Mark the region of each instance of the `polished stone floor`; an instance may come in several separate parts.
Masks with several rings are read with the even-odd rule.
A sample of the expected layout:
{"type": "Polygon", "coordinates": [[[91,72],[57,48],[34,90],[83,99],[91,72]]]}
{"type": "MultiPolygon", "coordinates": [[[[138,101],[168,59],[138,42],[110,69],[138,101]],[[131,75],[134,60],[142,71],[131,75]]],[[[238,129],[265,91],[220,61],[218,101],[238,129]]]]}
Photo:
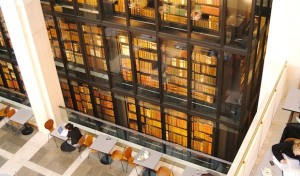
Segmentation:
{"type": "MultiPolygon", "coordinates": [[[[53,138],[50,138],[49,143],[47,134],[42,133],[35,128],[33,133],[29,135],[23,135],[19,132],[17,134],[15,128],[13,132],[10,126],[6,126],[3,120],[0,123],[0,141],[1,139],[0,148],[0,175],[4,173],[17,176],[57,176],[61,175],[72,176],[125,176],[136,175],[135,172],[131,174],[133,168],[128,167],[128,173],[123,172],[121,164],[119,161],[112,162],[111,166],[101,164],[97,153],[89,153],[89,149],[85,148],[80,154],[78,150],[71,152],[63,152],[58,148],[56,146],[53,138]]],[[[57,140],[59,146],[62,141],[57,140]]],[[[127,165],[123,162],[124,167],[127,165]]]]}

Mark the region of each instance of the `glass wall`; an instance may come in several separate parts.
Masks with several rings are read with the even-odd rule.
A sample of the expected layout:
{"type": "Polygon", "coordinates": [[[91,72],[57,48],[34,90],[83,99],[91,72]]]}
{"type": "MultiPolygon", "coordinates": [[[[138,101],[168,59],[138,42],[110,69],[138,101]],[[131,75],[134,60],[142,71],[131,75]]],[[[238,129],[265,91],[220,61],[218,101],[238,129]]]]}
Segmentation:
{"type": "Polygon", "coordinates": [[[148,96],[159,98],[159,77],[158,70],[159,66],[157,54],[157,49],[156,38],[152,36],[143,34],[139,35],[134,35],[133,38],[133,44],[134,56],[136,64],[136,68],[138,84],[138,93],[148,96]]]}
{"type": "Polygon", "coordinates": [[[181,105],[186,106],[187,102],[187,78],[188,74],[187,67],[187,45],[183,43],[172,41],[168,41],[164,40],[161,47],[162,59],[163,80],[164,92],[164,101],[169,103],[181,105]]]}
{"type": "Polygon", "coordinates": [[[217,66],[219,55],[217,51],[203,47],[198,46],[194,46],[192,57],[192,84],[191,88],[192,94],[192,108],[196,110],[201,110],[201,112],[205,112],[209,113],[215,117],[216,112],[217,102],[216,98],[217,92],[217,66]]]}
{"type": "Polygon", "coordinates": [[[129,46],[128,36],[126,32],[122,30],[119,30],[111,28],[107,28],[105,29],[106,35],[106,39],[107,39],[110,52],[110,71],[112,75],[112,78],[114,87],[120,88],[124,90],[131,91],[132,91],[133,87],[133,82],[132,65],[130,57],[130,53],[129,46]]]}
{"type": "Polygon", "coordinates": [[[246,73],[245,75],[246,63],[246,57],[244,56],[229,53],[225,53],[224,57],[223,66],[223,84],[221,106],[222,106],[221,111],[221,119],[232,122],[237,123],[239,123],[242,115],[241,113],[241,109],[243,97],[245,80],[246,73]]]}
{"type": "Polygon", "coordinates": [[[226,21],[226,42],[227,44],[242,48],[246,48],[250,33],[250,19],[252,7],[252,0],[245,0],[241,1],[231,0],[227,0],[226,21]]]}

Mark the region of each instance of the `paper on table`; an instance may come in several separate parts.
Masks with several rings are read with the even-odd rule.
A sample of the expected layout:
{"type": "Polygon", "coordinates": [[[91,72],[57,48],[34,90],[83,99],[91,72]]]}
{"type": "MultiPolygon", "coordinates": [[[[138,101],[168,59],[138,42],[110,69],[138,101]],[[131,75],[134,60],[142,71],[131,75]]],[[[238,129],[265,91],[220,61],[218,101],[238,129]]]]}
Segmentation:
{"type": "Polygon", "coordinates": [[[284,154],[283,155],[287,162],[287,164],[282,164],[274,157],[276,156],[273,156],[273,160],[276,165],[284,172],[289,172],[293,171],[293,172],[298,170],[298,172],[300,172],[299,167],[300,167],[299,165],[299,161],[295,159],[289,157],[284,154]]]}

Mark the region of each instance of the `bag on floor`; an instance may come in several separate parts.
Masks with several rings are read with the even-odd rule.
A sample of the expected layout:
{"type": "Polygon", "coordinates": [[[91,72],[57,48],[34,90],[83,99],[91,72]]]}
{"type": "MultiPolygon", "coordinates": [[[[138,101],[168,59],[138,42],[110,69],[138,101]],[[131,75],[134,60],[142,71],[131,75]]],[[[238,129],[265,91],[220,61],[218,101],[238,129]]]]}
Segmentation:
{"type": "Polygon", "coordinates": [[[64,141],[61,145],[60,147],[61,151],[66,152],[71,152],[75,150],[77,148],[71,145],[66,141],[64,141]]]}

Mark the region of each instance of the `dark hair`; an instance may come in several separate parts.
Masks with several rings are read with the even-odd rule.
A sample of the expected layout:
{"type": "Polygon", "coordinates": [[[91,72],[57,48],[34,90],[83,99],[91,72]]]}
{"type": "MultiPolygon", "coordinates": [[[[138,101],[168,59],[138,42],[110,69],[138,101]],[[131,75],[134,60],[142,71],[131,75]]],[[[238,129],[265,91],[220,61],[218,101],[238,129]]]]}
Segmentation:
{"type": "Polygon", "coordinates": [[[69,123],[65,125],[65,128],[69,130],[72,130],[74,127],[72,123],[69,123]]]}

